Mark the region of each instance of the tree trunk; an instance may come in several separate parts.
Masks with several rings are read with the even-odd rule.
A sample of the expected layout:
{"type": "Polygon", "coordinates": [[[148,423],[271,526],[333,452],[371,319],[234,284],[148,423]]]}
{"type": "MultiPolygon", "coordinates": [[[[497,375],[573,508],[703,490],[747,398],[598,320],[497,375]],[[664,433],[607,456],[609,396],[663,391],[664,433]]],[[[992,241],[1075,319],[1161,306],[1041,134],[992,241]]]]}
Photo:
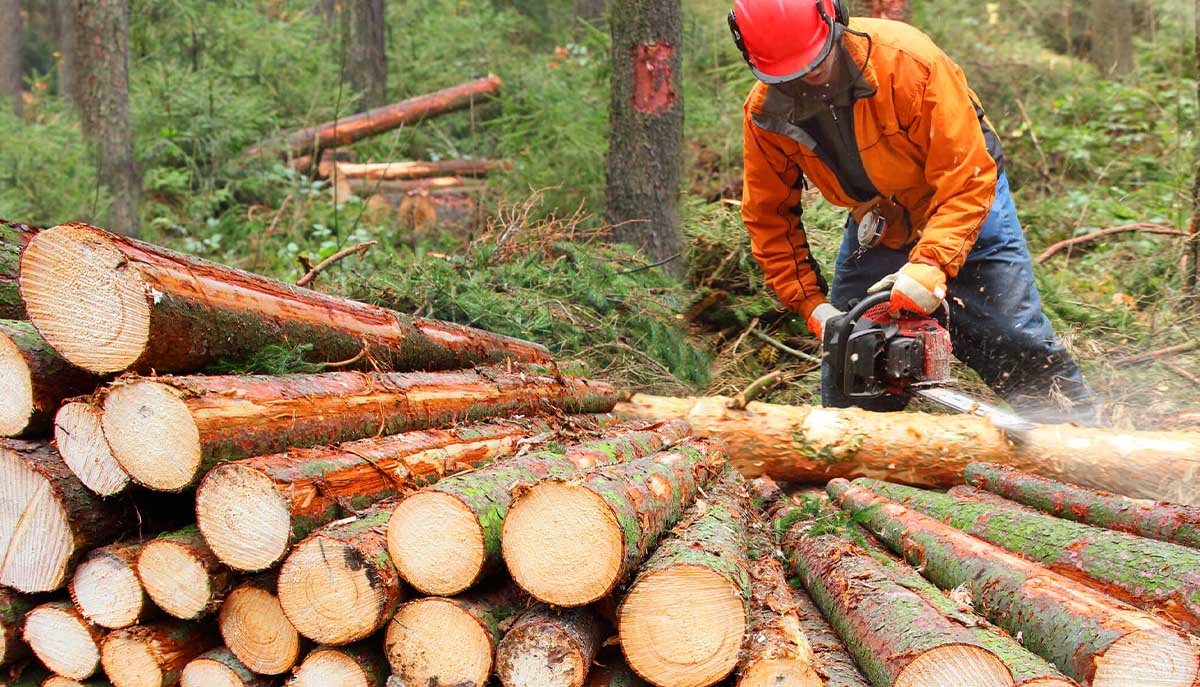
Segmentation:
{"type": "Polygon", "coordinates": [[[74,52],[75,48],[74,11],[73,0],[46,0],[54,49],[58,54],[56,62],[58,78],[57,83],[57,92],[60,97],[73,103],[78,107],[74,52]]]}
{"type": "Polygon", "coordinates": [[[0,220],[0,319],[26,319],[25,307],[19,292],[18,285],[19,260],[22,251],[38,230],[27,225],[0,220]]]}
{"type": "Polygon", "coordinates": [[[70,601],[54,601],[39,606],[30,611],[26,617],[23,635],[25,640],[39,660],[48,668],[57,674],[76,680],[83,680],[93,675],[99,667],[100,659],[99,645],[104,635],[104,630],[94,625],[82,616],[70,601]]]}
{"type": "Polygon", "coordinates": [[[75,367],[62,358],[43,340],[30,323],[12,320],[0,320],[0,387],[7,390],[0,398],[0,436],[44,436],[49,435],[58,406],[65,398],[92,392],[101,380],[98,376],[75,367]]]}
{"type": "Polygon", "coordinates": [[[583,687],[594,660],[609,633],[606,623],[589,607],[555,610],[540,604],[521,615],[508,630],[498,645],[496,653],[496,675],[505,687],[583,687]]]}
{"type": "Polygon", "coordinates": [[[1134,68],[1134,49],[1133,44],[1134,22],[1132,0],[1097,0],[1091,7],[1091,39],[1088,58],[1097,68],[1103,78],[1117,78],[1129,74],[1134,68]]]}
{"type": "Polygon", "coordinates": [[[23,74],[22,55],[24,26],[19,0],[0,0],[0,26],[4,27],[0,40],[0,96],[6,100],[14,113],[19,119],[23,114],[23,74]]]}
{"type": "Polygon", "coordinates": [[[1026,647],[1052,662],[1066,674],[1091,687],[1115,687],[1133,684],[1192,687],[1200,675],[1200,651],[1177,627],[1048,570],[840,479],[831,481],[828,492],[846,510],[943,589],[961,589],[972,598],[972,606],[986,613],[989,619],[1021,638],[1026,647]]]}
{"type": "Polygon", "coordinates": [[[22,639],[21,634],[26,615],[36,604],[35,598],[22,595],[11,589],[0,587],[0,667],[14,663],[28,655],[29,649],[22,639]]]}
{"type": "Polygon", "coordinates": [[[685,422],[673,421],[646,427],[630,427],[623,434],[614,432],[607,438],[573,445],[561,450],[548,450],[504,460],[484,468],[444,480],[402,500],[388,522],[388,551],[404,579],[423,593],[447,596],[465,591],[486,576],[502,567],[501,526],[506,517],[514,488],[552,477],[566,477],[596,466],[641,458],[684,438],[690,432],[685,422]]]}
{"type": "Polygon", "coordinates": [[[608,0],[574,0],[574,13],[577,24],[585,24],[593,26],[601,25],[607,17],[608,9],[608,0]]]}
{"type": "Polygon", "coordinates": [[[283,612],[276,594],[276,574],[271,572],[245,580],[230,592],[221,607],[218,619],[218,625],[226,646],[245,665],[254,672],[267,675],[280,675],[291,669],[299,660],[304,644],[299,634],[283,612]]]}
{"type": "Polygon", "coordinates": [[[269,677],[255,674],[244,665],[226,647],[219,647],[200,655],[188,663],[181,674],[180,687],[274,687],[275,681],[269,677]]]}
{"type": "Polygon", "coordinates": [[[80,400],[62,404],[54,418],[54,434],[56,445],[69,469],[92,491],[102,496],[109,497],[123,492],[129,484],[129,477],[116,460],[102,431],[102,409],[91,401],[80,400]]]}
{"type": "Polygon", "coordinates": [[[177,683],[186,665],[194,658],[219,645],[218,637],[207,624],[176,621],[148,624],[116,630],[108,635],[101,644],[101,662],[105,672],[115,685],[134,685],[149,687],[169,687],[177,683]]]}
{"type": "Polygon", "coordinates": [[[55,450],[46,443],[0,439],[0,516],[0,583],[26,593],[53,591],[64,585],[75,560],[88,551],[113,541],[126,525],[128,513],[124,503],[103,501],[87,490],[67,468],[55,450]]]}
{"type": "Polygon", "coordinates": [[[687,512],[672,534],[663,540],[651,557],[644,563],[619,608],[618,627],[623,652],[633,670],[653,684],[710,685],[720,681],[735,669],[749,624],[751,594],[745,525],[749,516],[749,501],[741,475],[727,467],[687,512]]]}
{"type": "Polygon", "coordinates": [[[507,167],[508,163],[495,160],[480,160],[461,159],[437,161],[411,161],[372,163],[331,162],[327,165],[323,162],[320,166],[320,174],[325,177],[336,176],[341,179],[363,179],[375,181],[386,180],[403,180],[422,179],[434,177],[466,177],[485,176],[493,170],[507,167]]]}
{"type": "MultiPolygon", "coordinates": [[[[1186,278],[1194,308],[1200,311],[1200,139],[1195,144],[1196,173],[1192,191],[1192,213],[1190,225],[1190,269],[1186,278]]],[[[1200,0],[1196,0],[1194,8],[1194,66],[1196,78],[1198,103],[1200,100],[1200,0]]],[[[1200,125],[1200,114],[1196,122],[1200,125]]]]}
{"type": "Polygon", "coordinates": [[[843,643],[807,593],[802,589],[794,589],[792,597],[798,608],[801,629],[807,637],[816,660],[816,670],[825,687],[871,687],[843,643]]]}
{"type": "Polygon", "coordinates": [[[151,605],[136,571],[136,561],[145,543],[139,541],[127,541],[93,550],[82,559],[75,571],[69,589],[71,597],[85,618],[99,626],[111,629],[125,628],[154,618],[157,608],[151,605]]]}
{"type": "Polygon", "coordinates": [[[748,477],[766,474],[778,480],[816,484],[837,477],[874,477],[919,486],[947,488],[962,483],[965,466],[974,461],[988,461],[1138,498],[1159,498],[1187,504],[1200,504],[1200,481],[1193,478],[1200,470],[1200,432],[1125,431],[1058,425],[1038,426],[1016,446],[985,418],[968,415],[932,415],[920,413],[875,413],[853,408],[841,409],[749,403],[744,411],[729,409],[726,397],[672,398],[637,394],[628,402],[618,404],[615,413],[628,418],[686,418],[697,435],[720,437],[729,445],[732,462],[748,477]]]}
{"type": "Polygon", "coordinates": [[[1017,504],[1011,507],[961,500],[954,497],[874,480],[859,479],[855,484],[986,541],[1151,613],[1171,618],[1192,634],[1200,631],[1200,551],[1120,532],[1079,524],[1042,514],[1030,514],[1017,504]]]}
{"type": "Polygon", "coordinates": [[[318,648],[308,655],[297,669],[293,678],[287,683],[289,687],[328,687],[332,685],[343,685],[357,687],[383,687],[388,675],[388,667],[375,640],[352,646],[336,648],[328,647],[318,648]]]}
{"type": "Polygon", "coordinates": [[[135,482],[159,491],[183,490],[218,463],[285,450],[440,426],[498,416],[547,412],[605,412],[615,402],[615,391],[606,384],[535,374],[531,371],[483,368],[473,371],[426,373],[335,373],[270,376],[236,376],[129,378],[109,388],[104,403],[103,430],[117,461],[135,482]]]}
{"type": "Polygon", "coordinates": [[[137,572],[147,593],[157,606],[173,617],[185,620],[193,620],[216,611],[233,582],[233,575],[216,557],[194,524],[178,530],[162,534],[144,546],[137,559],[137,572]]]}
{"type": "Polygon", "coordinates": [[[660,538],[681,518],[702,486],[728,458],[723,444],[716,441],[689,438],[666,450],[625,463],[601,467],[582,474],[548,477],[516,496],[503,523],[501,541],[503,558],[513,579],[530,594],[546,603],[568,607],[585,605],[605,597],[633,574],[660,538]],[[562,513],[574,513],[568,521],[562,513]]]}
{"type": "Polygon", "coordinates": [[[128,43],[129,9],[127,0],[74,0],[75,58],[77,93],[84,135],[97,147],[97,174],[108,187],[113,199],[107,224],[123,234],[134,237],[139,235],[139,209],[141,190],[141,179],[133,155],[133,136],[129,118],[128,91],[128,43]]]}
{"type": "Polygon", "coordinates": [[[474,424],[448,429],[422,430],[352,442],[331,447],[289,450],[283,453],[259,456],[217,466],[205,476],[196,494],[197,525],[220,560],[237,570],[254,571],[267,569],[283,558],[291,546],[316,528],[383,499],[409,492],[449,475],[483,465],[499,456],[515,452],[519,444],[531,435],[556,431],[556,426],[544,419],[474,424]]]}
{"type": "Polygon", "coordinates": [[[350,39],[348,68],[350,72],[351,88],[362,95],[359,112],[387,104],[387,66],[385,0],[353,0],[351,8],[353,15],[353,34],[350,39]]]}
{"type": "Polygon", "coordinates": [[[385,637],[384,651],[393,673],[407,685],[452,685],[456,687],[484,687],[491,675],[495,648],[513,618],[527,607],[528,600],[516,586],[506,580],[496,586],[455,597],[426,597],[403,604],[389,625],[385,637]]]}
{"type": "Polygon", "coordinates": [[[312,345],[311,355],[317,362],[353,361],[359,369],[448,369],[504,360],[550,363],[551,355],[539,345],[450,323],[424,319],[300,288],[115,235],[85,224],[67,224],[39,233],[24,251],[20,286],[32,319],[48,342],[72,363],[97,373],[127,370],[165,372],[194,371],[217,362],[243,360],[270,345],[312,345]],[[73,284],[106,284],[107,289],[79,290],[73,284]]]}
{"type": "Polygon", "coordinates": [[[1113,494],[1055,481],[995,464],[975,463],[966,466],[965,477],[969,484],[1061,518],[1200,549],[1200,507],[1191,507],[1165,502],[1152,503],[1130,499],[1113,494]]]}
{"type": "MultiPolygon", "coordinates": [[[[610,15],[612,41],[611,54],[612,65],[609,149],[607,155],[606,217],[615,240],[637,246],[655,263],[680,255],[678,204],[683,147],[682,24],[680,0],[613,0],[610,15]]],[[[677,275],[684,273],[683,260],[675,259],[667,269],[677,275]]]]}

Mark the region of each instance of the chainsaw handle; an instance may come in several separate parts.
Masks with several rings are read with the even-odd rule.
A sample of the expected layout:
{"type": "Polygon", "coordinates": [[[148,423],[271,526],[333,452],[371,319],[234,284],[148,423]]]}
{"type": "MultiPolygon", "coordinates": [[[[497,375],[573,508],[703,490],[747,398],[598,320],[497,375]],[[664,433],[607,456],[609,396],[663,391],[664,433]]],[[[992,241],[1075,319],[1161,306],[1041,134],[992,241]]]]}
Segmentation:
{"type": "Polygon", "coordinates": [[[845,343],[856,322],[861,318],[863,314],[876,305],[890,301],[890,291],[884,291],[874,294],[870,294],[853,306],[838,322],[839,326],[835,334],[836,338],[835,343],[841,348],[845,343]]]}

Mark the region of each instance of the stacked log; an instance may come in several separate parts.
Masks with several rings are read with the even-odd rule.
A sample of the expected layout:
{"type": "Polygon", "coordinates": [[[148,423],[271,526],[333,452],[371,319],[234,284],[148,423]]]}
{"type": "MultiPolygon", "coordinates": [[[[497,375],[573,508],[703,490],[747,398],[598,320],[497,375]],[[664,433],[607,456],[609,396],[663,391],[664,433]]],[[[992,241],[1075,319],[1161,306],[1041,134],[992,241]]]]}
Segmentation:
{"type": "Polygon", "coordinates": [[[0,398],[0,436],[41,436],[48,432],[61,402],[67,398],[93,391],[100,381],[98,376],[71,365],[54,351],[28,322],[0,320],[0,388],[6,391],[0,398]]]}
{"type": "Polygon", "coordinates": [[[222,565],[205,541],[197,527],[193,525],[179,530],[162,534],[142,547],[136,562],[137,574],[147,594],[159,608],[175,618],[193,620],[214,612],[220,605],[233,581],[233,574],[222,565]]]}
{"type": "Polygon", "coordinates": [[[73,601],[85,618],[99,626],[111,629],[124,628],[153,618],[157,609],[150,603],[136,569],[136,561],[144,545],[141,541],[135,540],[113,544],[91,551],[82,559],[75,571],[70,584],[70,593],[73,601]]]}
{"type": "Polygon", "coordinates": [[[556,610],[540,603],[520,615],[508,629],[496,648],[495,673],[505,687],[583,687],[586,679],[609,631],[607,624],[592,607],[584,607],[556,610]]]}
{"type": "Polygon", "coordinates": [[[104,636],[104,631],[84,618],[70,601],[56,601],[41,605],[28,612],[24,628],[24,639],[41,662],[56,674],[75,680],[83,680],[92,676],[100,666],[100,643],[104,636]]]}
{"type": "Polygon", "coordinates": [[[192,659],[218,646],[220,640],[208,625],[170,620],[169,622],[140,625],[114,631],[105,637],[101,645],[101,662],[106,674],[116,687],[169,687],[177,683],[185,667],[192,659]]]}
{"type": "Polygon", "coordinates": [[[825,687],[869,687],[869,683],[840,639],[809,595],[802,588],[793,590],[792,601],[796,604],[801,629],[808,641],[814,655],[816,672],[825,687]]]}
{"type": "Polygon", "coordinates": [[[22,224],[0,220],[0,319],[25,319],[25,308],[18,289],[18,272],[20,255],[23,249],[37,232],[35,228],[22,224]]]}
{"type": "Polygon", "coordinates": [[[379,649],[373,642],[343,647],[321,647],[310,653],[296,670],[294,675],[287,683],[288,687],[325,687],[332,684],[341,687],[383,687],[388,674],[388,666],[379,649]]]}
{"type": "Polygon", "coordinates": [[[280,675],[291,669],[299,660],[305,645],[300,635],[284,613],[276,595],[276,575],[266,574],[247,579],[230,592],[222,605],[218,619],[219,629],[225,644],[238,660],[253,672],[266,675],[280,675]]]}
{"type": "Polygon", "coordinates": [[[244,665],[226,648],[217,648],[204,653],[193,659],[185,666],[180,678],[180,687],[272,687],[274,682],[271,678],[253,673],[244,665]]]}
{"type": "Polygon", "coordinates": [[[125,490],[130,483],[129,476],[116,460],[102,430],[102,408],[87,399],[76,399],[62,405],[54,418],[54,431],[55,443],[65,463],[87,488],[101,496],[114,496],[125,490]]]}

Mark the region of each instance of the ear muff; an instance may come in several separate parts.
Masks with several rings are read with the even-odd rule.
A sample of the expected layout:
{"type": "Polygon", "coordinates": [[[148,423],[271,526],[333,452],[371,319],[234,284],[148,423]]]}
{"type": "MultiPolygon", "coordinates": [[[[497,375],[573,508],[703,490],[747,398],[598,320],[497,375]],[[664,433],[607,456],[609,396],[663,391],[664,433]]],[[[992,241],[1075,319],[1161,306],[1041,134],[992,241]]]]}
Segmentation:
{"type": "Polygon", "coordinates": [[[845,0],[832,0],[835,14],[834,18],[837,23],[847,26],[850,19],[848,7],[847,6],[845,0]]]}
{"type": "Polygon", "coordinates": [[[735,45],[740,52],[742,56],[747,63],[751,62],[749,53],[737,23],[735,12],[731,9],[727,16],[728,25],[735,45]]]}

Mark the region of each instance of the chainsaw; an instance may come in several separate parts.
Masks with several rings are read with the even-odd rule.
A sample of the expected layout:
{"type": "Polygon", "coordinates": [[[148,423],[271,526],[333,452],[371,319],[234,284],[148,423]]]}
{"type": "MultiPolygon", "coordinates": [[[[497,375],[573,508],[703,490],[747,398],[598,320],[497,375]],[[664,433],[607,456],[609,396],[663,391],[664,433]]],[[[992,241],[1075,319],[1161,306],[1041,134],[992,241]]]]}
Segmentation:
{"type": "MultiPolygon", "coordinates": [[[[890,292],[881,292],[867,297],[852,307],[846,315],[831,320],[827,325],[825,336],[826,357],[831,363],[836,387],[845,396],[854,400],[872,399],[890,395],[904,397],[919,396],[957,412],[986,417],[1011,438],[1018,439],[1035,426],[1031,422],[951,388],[956,381],[951,374],[952,346],[949,332],[935,317],[902,313],[898,319],[889,315],[890,292]]],[[[948,305],[943,303],[948,318],[948,305]]]]}

